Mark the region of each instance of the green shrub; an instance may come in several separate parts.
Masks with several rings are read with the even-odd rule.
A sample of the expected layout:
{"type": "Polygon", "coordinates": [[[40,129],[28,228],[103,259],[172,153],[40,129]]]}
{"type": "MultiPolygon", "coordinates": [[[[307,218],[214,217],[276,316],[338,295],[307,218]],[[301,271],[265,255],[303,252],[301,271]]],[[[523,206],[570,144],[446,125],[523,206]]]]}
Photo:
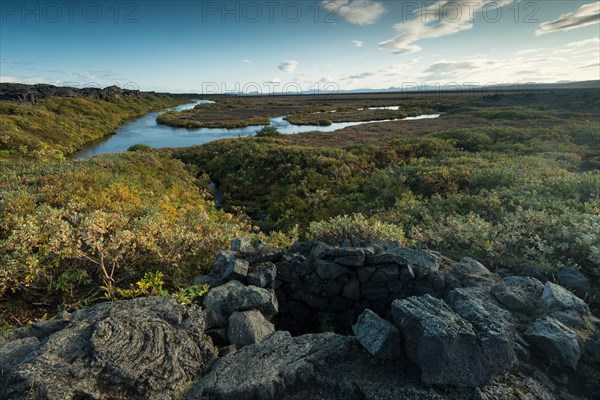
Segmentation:
{"type": "Polygon", "coordinates": [[[136,144],[131,146],[126,150],[131,152],[136,151],[143,151],[145,152],[150,151],[152,150],[151,146],[144,144],[136,144]]]}
{"type": "Polygon", "coordinates": [[[269,125],[265,126],[260,129],[256,131],[256,136],[259,137],[275,137],[280,136],[282,135],[275,126],[269,125]]]}
{"type": "Polygon", "coordinates": [[[335,217],[327,221],[315,222],[311,223],[308,230],[307,238],[324,242],[329,244],[338,246],[347,243],[353,246],[359,246],[380,241],[394,241],[405,242],[404,233],[402,229],[396,225],[382,222],[375,218],[367,218],[360,214],[354,214],[350,216],[346,215],[335,217]]]}

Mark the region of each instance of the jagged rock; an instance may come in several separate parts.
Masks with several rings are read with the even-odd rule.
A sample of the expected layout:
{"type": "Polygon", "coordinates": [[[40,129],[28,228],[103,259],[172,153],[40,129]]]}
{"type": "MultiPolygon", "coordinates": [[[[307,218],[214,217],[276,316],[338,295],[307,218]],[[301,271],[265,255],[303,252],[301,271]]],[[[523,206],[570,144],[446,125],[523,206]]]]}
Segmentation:
{"type": "Polygon", "coordinates": [[[262,288],[273,288],[275,280],[277,273],[277,266],[271,262],[267,262],[256,266],[257,271],[251,273],[247,275],[247,280],[248,284],[262,288]]]}
{"type": "Polygon", "coordinates": [[[278,313],[278,304],[277,299],[273,291],[253,286],[246,286],[235,280],[210,290],[203,300],[203,305],[207,310],[211,310],[216,314],[219,327],[226,327],[228,318],[234,311],[240,311],[257,310],[268,316],[272,316],[278,313]]]}
{"type": "Polygon", "coordinates": [[[116,302],[104,303],[76,313],[66,326],[48,335],[42,342],[34,337],[22,340],[26,342],[20,351],[15,351],[12,342],[0,347],[4,384],[0,397],[4,399],[34,399],[63,400],[113,398],[144,399],[178,399],[188,390],[193,382],[201,376],[208,361],[216,356],[216,350],[208,337],[203,333],[204,323],[201,310],[194,306],[181,306],[171,297],[153,297],[116,302]]]}
{"type": "Polygon", "coordinates": [[[369,265],[392,264],[401,265],[399,266],[407,265],[409,261],[405,258],[399,255],[385,252],[380,254],[368,256],[366,259],[366,263],[369,265]]]}
{"type": "Polygon", "coordinates": [[[525,338],[542,353],[552,360],[557,360],[563,365],[576,369],[581,355],[581,350],[575,332],[554,318],[546,317],[545,318],[536,320],[527,330],[524,334],[525,338]]]}
{"type": "Polygon", "coordinates": [[[226,282],[232,280],[244,281],[248,272],[249,264],[246,260],[238,259],[234,259],[226,264],[221,277],[221,281],[226,282]]]}
{"type": "Polygon", "coordinates": [[[215,277],[219,278],[223,275],[226,265],[233,261],[237,260],[237,252],[230,250],[222,250],[217,256],[213,267],[210,274],[215,277]]]}
{"type": "Polygon", "coordinates": [[[396,248],[388,251],[392,254],[398,255],[413,267],[416,275],[419,279],[426,276],[431,272],[439,270],[439,263],[437,258],[430,252],[420,249],[396,248]]]}
{"type": "Polygon", "coordinates": [[[282,249],[266,249],[266,250],[253,253],[243,258],[251,264],[258,264],[268,262],[278,262],[282,258],[286,251],[282,249]]]}
{"type": "Polygon", "coordinates": [[[230,250],[237,252],[245,253],[249,253],[254,251],[255,249],[250,240],[246,238],[235,238],[237,239],[232,239],[230,242],[230,250]]]}
{"type": "Polygon", "coordinates": [[[590,292],[591,288],[589,280],[578,270],[572,267],[565,267],[560,269],[556,277],[558,282],[563,286],[572,291],[579,297],[584,297],[590,292]]]}
{"type": "Polygon", "coordinates": [[[491,292],[498,301],[509,310],[518,311],[526,313],[531,313],[535,311],[537,307],[536,300],[540,298],[544,285],[536,279],[531,277],[526,277],[512,276],[506,278],[501,282],[491,288],[491,292]]]}
{"type": "Polygon", "coordinates": [[[477,261],[468,257],[463,257],[460,261],[454,264],[451,269],[446,278],[446,284],[451,288],[479,286],[487,282],[487,278],[492,274],[487,268],[477,261]]]}
{"type": "Polygon", "coordinates": [[[352,338],[328,333],[293,337],[288,332],[278,331],[262,341],[243,348],[216,361],[209,370],[198,382],[186,399],[191,400],[206,398],[217,400],[270,400],[281,397],[285,394],[316,380],[315,365],[340,357],[350,350],[352,338]]]}
{"type": "Polygon", "coordinates": [[[458,288],[448,294],[448,303],[455,312],[472,324],[476,332],[488,366],[494,375],[512,367],[516,360],[514,345],[516,330],[509,312],[498,307],[490,302],[481,300],[472,290],[458,288]]]}
{"type": "Polygon", "coordinates": [[[252,311],[238,312],[234,312],[229,319],[228,332],[228,339],[230,343],[235,345],[240,348],[260,341],[275,331],[274,325],[270,322],[257,310],[250,310],[252,311]]]}
{"type": "Polygon", "coordinates": [[[436,299],[428,295],[413,297],[401,300],[394,300],[392,304],[392,311],[394,323],[402,333],[402,339],[406,353],[410,359],[418,365],[421,371],[421,381],[426,384],[453,385],[464,387],[474,387],[488,384],[492,377],[492,371],[483,353],[476,335],[471,324],[453,311],[448,306],[443,300],[436,299]]]}
{"type": "Polygon", "coordinates": [[[384,360],[392,360],[399,359],[401,355],[400,336],[398,329],[391,323],[381,318],[372,311],[367,309],[360,315],[356,324],[352,326],[353,331],[358,340],[365,349],[372,355],[377,358],[384,360]]]}
{"type": "Polygon", "coordinates": [[[541,302],[546,309],[550,311],[573,310],[585,315],[590,314],[589,308],[585,302],[566,289],[548,281],[544,287],[541,302]]]}

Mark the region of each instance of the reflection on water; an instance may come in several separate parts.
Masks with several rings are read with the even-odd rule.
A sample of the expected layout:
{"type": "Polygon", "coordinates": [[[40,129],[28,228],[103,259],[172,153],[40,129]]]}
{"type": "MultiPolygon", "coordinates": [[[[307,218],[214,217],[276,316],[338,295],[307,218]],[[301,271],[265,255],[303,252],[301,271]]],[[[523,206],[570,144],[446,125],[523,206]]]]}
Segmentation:
{"type": "MultiPolygon", "coordinates": [[[[119,128],[115,133],[104,140],[93,144],[75,154],[73,158],[84,158],[99,154],[125,151],[130,147],[136,144],[145,144],[154,148],[175,147],[187,147],[202,144],[221,139],[252,136],[263,126],[252,126],[244,128],[227,129],[221,128],[208,128],[190,129],[173,127],[157,124],[156,119],[160,113],[151,113],[126,124],[119,128]]],[[[369,123],[391,121],[391,120],[334,123],[328,126],[304,125],[300,126],[289,123],[281,115],[280,117],[271,118],[271,122],[282,134],[292,134],[313,131],[330,132],[347,127],[369,123]]],[[[202,100],[197,100],[193,103],[172,108],[165,111],[179,111],[191,109],[200,104],[212,103],[212,101],[202,100]]],[[[406,118],[407,120],[439,117],[439,113],[406,118]]]]}

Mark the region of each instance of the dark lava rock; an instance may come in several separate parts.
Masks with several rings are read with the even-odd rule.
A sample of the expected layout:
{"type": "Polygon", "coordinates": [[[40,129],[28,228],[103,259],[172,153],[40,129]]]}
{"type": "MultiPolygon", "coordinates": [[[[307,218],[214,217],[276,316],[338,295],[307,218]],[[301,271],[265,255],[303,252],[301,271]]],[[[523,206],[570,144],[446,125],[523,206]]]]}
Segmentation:
{"type": "Polygon", "coordinates": [[[558,282],[563,286],[569,289],[574,292],[577,296],[581,297],[585,297],[590,292],[591,288],[589,280],[578,270],[572,267],[563,267],[558,273],[556,277],[558,282]]]}
{"type": "Polygon", "coordinates": [[[315,372],[315,364],[337,358],[349,351],[353,338],[332,334],[318,334],[293,337],[287,332],[278,331],[261,342],[243,348],[216,361],[209,370],[198,382],[188,397],[188,400],[205,398],[217,400],[270,400],[281,397],[285,394],[316,379],[315,372]]]}
{"type": "Polygon", "coordinates": [[[392,308],[394,323],[402,333],[402,339],[406,353],[410,359],[418,365],[421,371],[421,379],[424,384],[452,385],[464,387],[474,387],[484,385],[490,382],[493,373],[483,352],[477,336],[470,323],[450,309],[443,300],[436,299],[428,295],[418,297],[411,297],[406,299],[393,301],[392,308]]]}
{"type": "Polygon", "coordinates": [[[234,312],[229,319],[228,330],[228,338],[229,342],[239,348],[258,342],[274,332],[274,325],[270,322],[257,310],[250,310],[252,311],[238,312],[234,312]]]}
{"type": "Polygon", "coordinates": [[[273,316],[277,314],[278,310],[278,303],[274,291],[253,286],[245,286],[239,282],[234,280],[215,288],[211,289],[208,294],[204,297],[203,305],[207,310],[211,310],[216,314],[220,327],[225,327],[227,324],[227,319],[233,312],[238,311],[258,310],[266,316],[273,316]]]}
{"type": "Polygon", "coordinates": [[[537,348],[538,351],[544,354],[551,360],[557,360],[563,365],[576,369],[581,355],[581,349],[578,342],[576,333],[571,329],[552,317],[544,317],[546,318],[536,320],[527,330],[524,335],[525,339],[537,348]]]}
{"type": "Polygon", "coordinates": [[[544,287],[541,299],[541,303],[547,310],[551,311],[572,310],[584,315],[590,314],[589,308],[585,302],[566,289],[548,281],[544,287]]]}
{"type": "Polygon", "coordinates": [[[352,326],[353,331],[358,340],[365,349],[372,355],[377,358],[384,360],[392,360],[399,359],[401,355],[400,336],[398,329],[390,322],[380,317],[372,311],[367,309],[360,315],[356,324],[352,326]]]}
{"type": "Polygon", "coordinates": [[[40,341],[34,337],[25,339],[20,351],[10,342],[0,347],[0,357],[4,386],[0,395],[1,399],[35,399],[64,400],[87,399],[177,399],[187,392],[194,381],[201,376],[208,361],[215,357],[217,353],[210,339],[203,333],[204,323],[200,308],[181,306],[171,297],[152,297],[125,301],[104,303],[76,313],[66,326],[40,341]]]}

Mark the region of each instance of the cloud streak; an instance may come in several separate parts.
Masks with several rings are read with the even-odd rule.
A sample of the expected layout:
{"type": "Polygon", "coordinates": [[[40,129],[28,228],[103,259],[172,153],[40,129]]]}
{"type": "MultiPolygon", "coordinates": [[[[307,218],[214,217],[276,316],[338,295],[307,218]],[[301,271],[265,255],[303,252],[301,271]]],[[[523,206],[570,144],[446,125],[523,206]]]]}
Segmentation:
{"type": "Polygon", "coordinates": [[[366,0],[331,0],[327,1],[322,1],[322,7],[326,10],[340,16],[349,22],[356,25],[369,25],[373,24],[379,20],[387,10],[386,9],[381,2],[366,0]]]}
{"type": "Polygon", "coordinates": [[[409,54],[423,50],[415,42],[425,39],[437,38],[454,34],[473,28],[474,14],[488,7],[502,7],[512,3],[517,0],[481,0],[475,2],[471,0],[459,0],[455,1],[441,0],[431,5],[410,10],[410,14],[414,18],[393,25],[398,35],[390,39],[380,42],[379,46],[391,48],[394,54],[409,54]]]}
{"type": "Polygon", "coordinates": [[[365,43],[364,41],[356,40],[352,40],[351,42],[355,47],[359,48],[363,47],[365,43]]]}
{"type": "Polygon", "coordinates": [[[539,27],[535,32],[536,36],[563,31],[567,31],[575,29],[600,23],[600,1],[588,4],[582,6],[576,11],[562,15],[556,20],[541,23],[539,27]]]}

